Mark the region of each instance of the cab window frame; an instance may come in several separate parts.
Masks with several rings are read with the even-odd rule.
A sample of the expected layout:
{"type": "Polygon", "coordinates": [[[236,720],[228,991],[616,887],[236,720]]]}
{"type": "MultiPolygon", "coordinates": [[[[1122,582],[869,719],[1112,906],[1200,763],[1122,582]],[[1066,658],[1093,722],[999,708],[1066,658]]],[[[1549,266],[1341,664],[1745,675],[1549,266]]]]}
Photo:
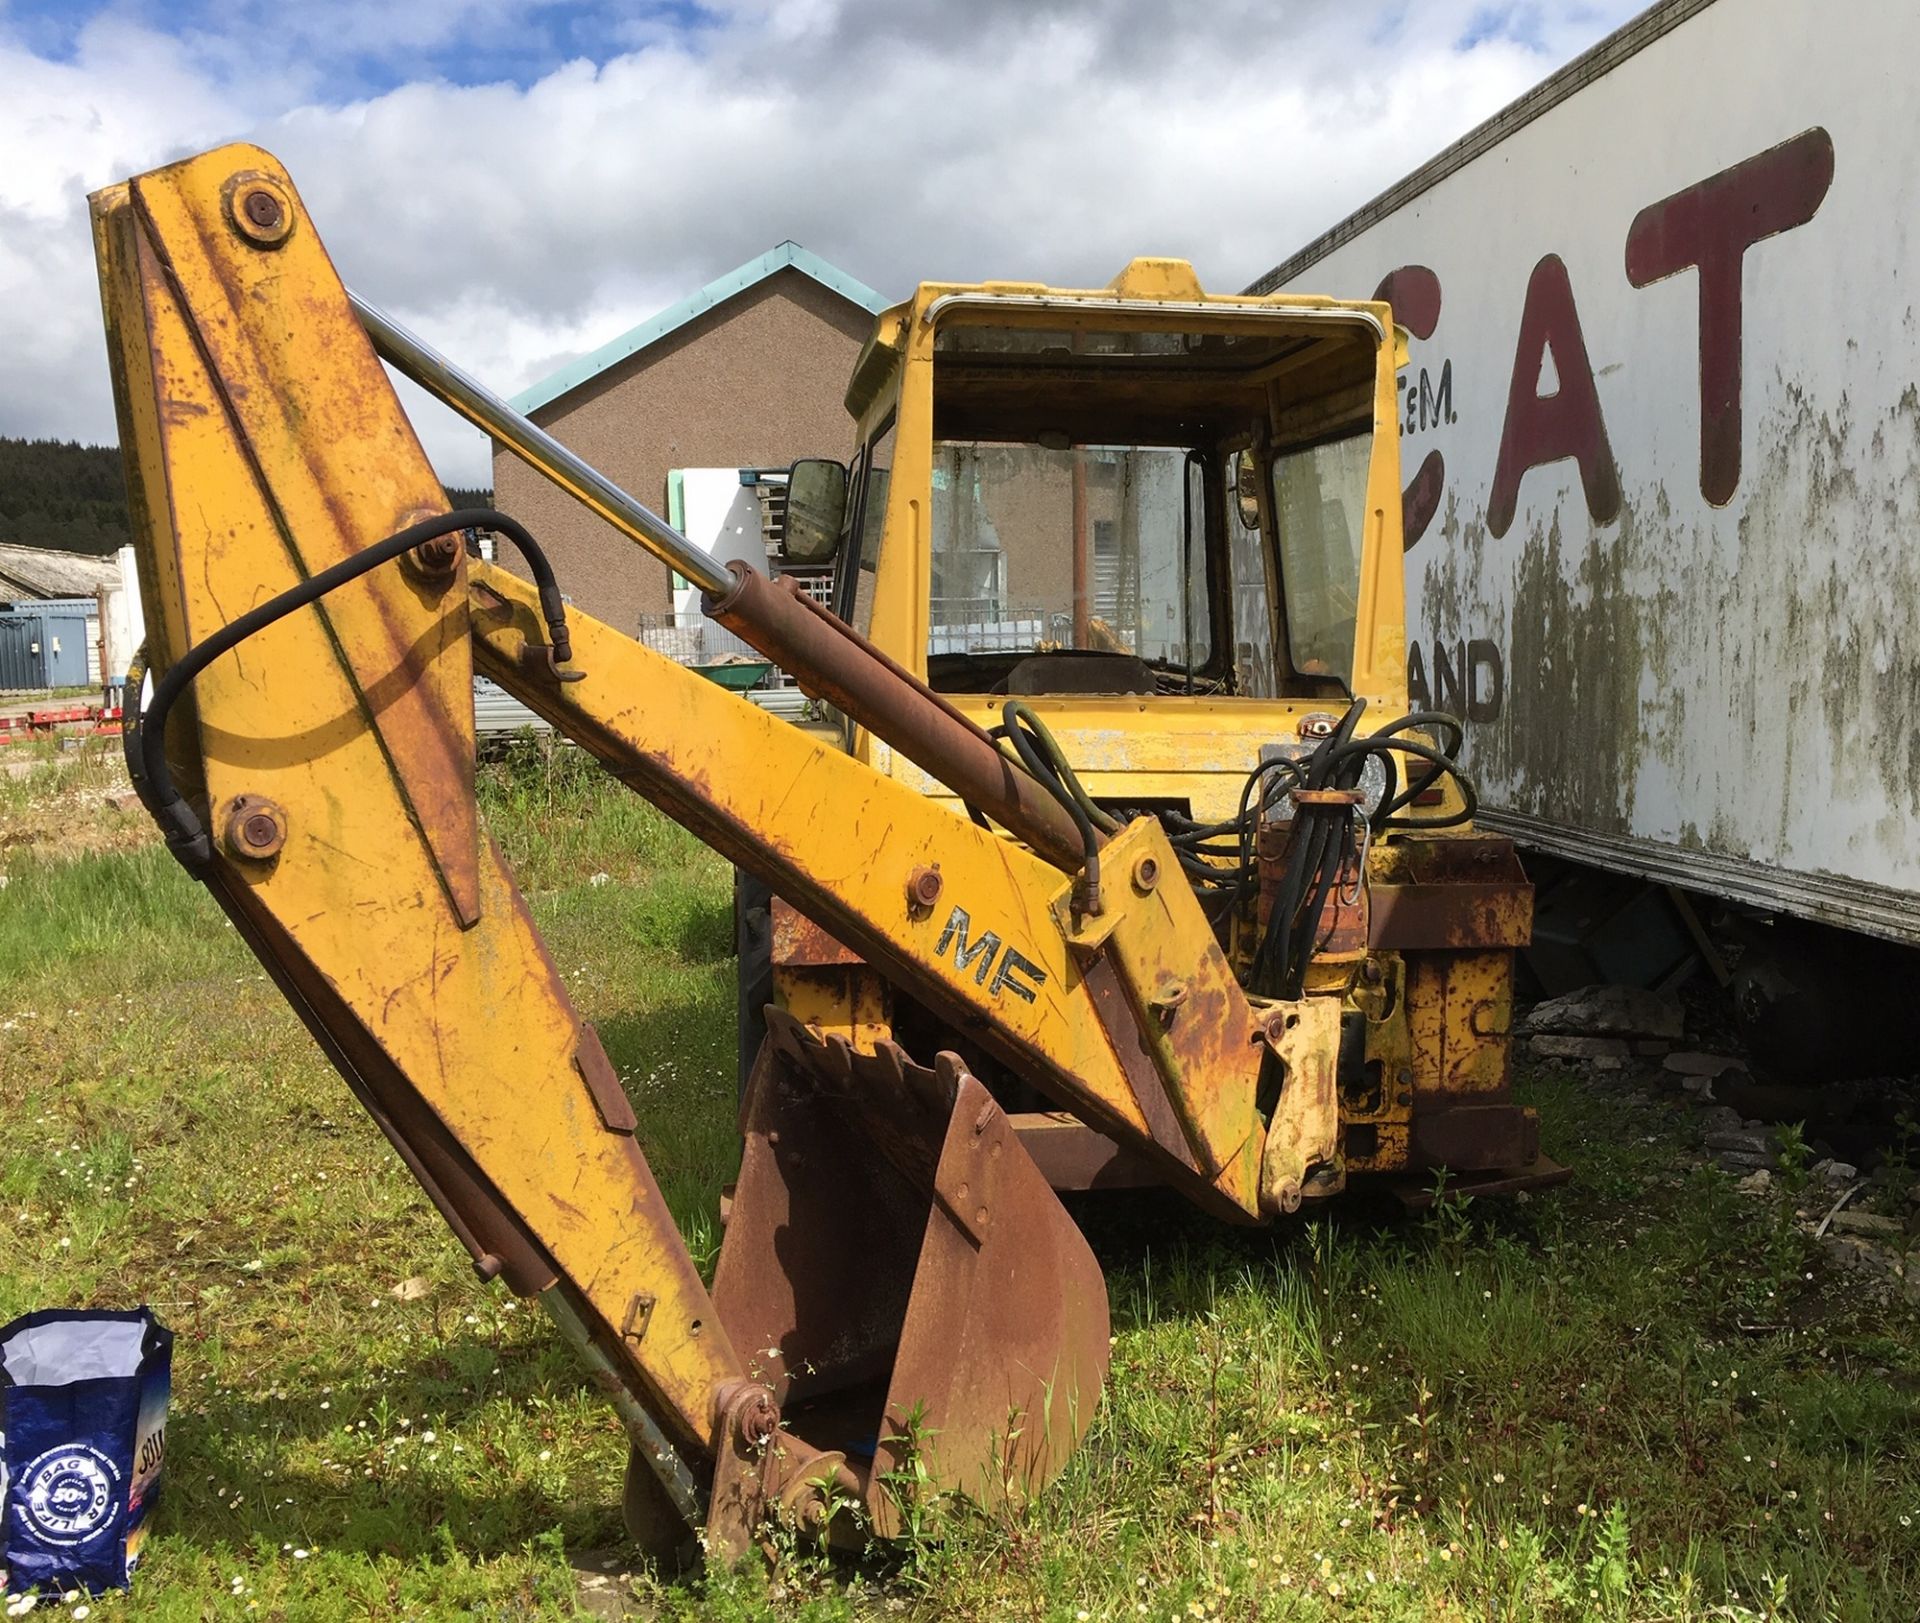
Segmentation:
{"type": "MultiPolygon", "coordinates": [[[[1263,517],[1263,536],[1274,584],[1270,604],[1276,624],[1276,678],[1283,698],[1353,698],[1353,669],[1359,658],[1357,613],[1343,671],[1309,672],[1302,670],[1297,660],[1289,589],[1290,583],[1276,481],[1282,459],[1310,454],[1334,445],[1362,439],[1368,441],[1368,468],[1378,445],[1378,429],[1370,423],[1356,427],[1331,431],[1280,444],[1271,442],[1261,445],[1257,494],[1263,517]]],[[[1365,567],[1365,533],[1363,512],[1356,580],[1365,567]]]]}
{"type": "MultiPolygon", "coordinates": [[[[838,551],[833,593],[833,613],[848,624],[853,625],[861,572],[867,569],[865,539],[875,448],[896,430],[899,409],[897,402],[887,410],[858,448],[849,477],[855,498],[849,502],[846,528],[838,551]]],[[[879,547],[884,540],[885,511],[881,512],[879,521],[883,528],[876,537],[875,555],[870,571],[877,581],[880,563],[879,547]]]]}

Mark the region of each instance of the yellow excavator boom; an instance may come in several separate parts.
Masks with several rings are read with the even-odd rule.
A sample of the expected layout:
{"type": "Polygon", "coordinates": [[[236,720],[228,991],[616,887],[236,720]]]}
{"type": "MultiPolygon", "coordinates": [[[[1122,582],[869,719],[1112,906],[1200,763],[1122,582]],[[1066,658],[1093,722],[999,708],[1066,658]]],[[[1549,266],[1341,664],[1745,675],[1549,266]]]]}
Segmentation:
{"type": "MultiPolygon", "coordinates": [[[[981,1071],[1015,1077],[1212,1212],[1260,1222],[1344,1181],[1339,1059],[1366,1018],[1368,1054],[1443,1041],[1449,1014],[1422,1036],[1394,1004],[1414,972],[1260,998],[1190,882],[1194,861],[1154,815],[1092,819],[1041,759],[1045,724],[1011,720],[1006,740],[804,595],[738,566],[725,574],[598,475],[548,445],[539,452],[571,490],[694,575],[714,615],[943,787],[937,796],[817,732],[792,726],[566,605],[535,538],[502,513],[451,513],[380,360],[413,358],[452,402],[506,434],[535,434],[345,291],[288,176],[266,152],[236,145],[97,193],[93,220],[156,688],[127,737],[137,787],[183,863],[207,885],[487,1276],[542,1300],[604,1386],[630,1432],[629,1521],[659,1551],[698,1527],[711,1551],[737,1553],[773,1515],[829,1537],[896,1529],[892,1477],[915,1449],[936,1483],[983,1498],[1031,1493],[1060,1469],[1090,1420],[1107,1362],[1107,1307],[1100,1270],[981,1071]],[[703,1281],[667,1212],[613,1064],[576,1009],[475,806],[472,679],[495,679],[956,1036],[951,1047],[909,1053],[884,1021],[773,1009],[742,1109],[744,1162],[714,1280],[703,1281]],[[462,532],[490,527],[524,554],[531,580],[468,555],[462,532]]],[[[1374,863],[1411,911],[1420,865],[1349,844],[1344,872],[1358,891],[1374,863]]],[[[1300,816],[1351,831],[1358,792],[1303,786],[1300,816]]],[[[1463,1022],[1505,1020],[1498,976],[1463,1022]]],[[[1504,1025],[1469,1040],[1503,1063],[1504,1025]]],[[[1379,1120],[1409,1121],[1411,1083],[1379,1120]]]]}

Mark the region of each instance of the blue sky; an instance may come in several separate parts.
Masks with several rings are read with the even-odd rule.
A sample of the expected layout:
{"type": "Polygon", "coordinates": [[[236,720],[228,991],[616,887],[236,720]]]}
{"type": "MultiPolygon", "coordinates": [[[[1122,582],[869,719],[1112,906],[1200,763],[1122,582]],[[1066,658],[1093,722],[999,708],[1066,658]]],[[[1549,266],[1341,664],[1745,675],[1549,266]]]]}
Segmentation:
{"type": "MultiPolygon", "coordinates": [[[[509,393],[790,236],[882,293],[903,294],[920,278],[1017,278],[1096,286],[1139,252],[1192,258],[1208,286],[1236,289],[1628,18],[1636,0],[990,0],[303,0],[0,0],[0,432],[105,439],[113,432],[85,212],[87,190],[230,139],[259,141],[288,164],[347,281],[509,393]]],[[[432,414],[419,423],[441,471],[463,484],[485,476],[485,450],[472,432],[432,414]]]]}
{"type": "MultiPolygon", "coordinates": [[[[309,47],[319,43],[334,100],[376,96],[421,79],[437,79],[461,86],[506,82],[525,89],[568,61],[600,62],[651,42],[669,40],[697,53],[704,37],[724,28],[728,14],[689,0],[518,0],[514,4],[467,0],[384,9],[387,19],[404,10],[414,14],[404,25],[369,35],[355,30],[338,36],[327,25],[327,13],[357,7],[293,6],[246,0],[74,0],[14,0],[0,7],[18,37],[51,61],[71,61],[87,25],[107,16],[183,41],[246,41],[273,53],[273,36],[298,35],[309,47]],[[302,26],[302,13],[320,24],[312,29],[302,26]]],[[[1553,4],[1548,0],[1498,0],[1474,7],[1453,38],[1462,52],[1497,40],[1515,41],[1535,51],[1551,51],[1555,25],[1607,24],[1622,8],[1603,4],[1553,4]]],[[[1408,24],[1415,0],[1390,0],[1373,8],[1369,42],[1390,48],[1408,24]]],[[[1279,16],[1290,8],[1277,3],[1267,9],[1279,16]]],[[[1359,3],[1351,11],[1363,17],[1371,8],[1359,3]]]]}
{"type": "MultiPolygon", "coordinates": [[[[504,82],[526,87],[572,59],[603,61],[649,39],[670,36],[691,42],[720,19],[688,0],[646,4],[595,3],[591,0],[539,0],[525,5],[429,5],[418,9],[410,28],[367,36],[355,30],[321,53],[336,101],[375,96],[422,78],[463,85],[504,82]]],[[[1,8],[20,38],[49,60],[72,61],[87,26],[106,16],[182,41],[250,40],[258,48],[291,30],[309,43],[327,43],[326,6],[248,4],[243,0],[118,0],[114,3],[65,3],[61,0],[17,0],[1,8]],[[321,24],[312,31],[302,26],[303,10],[321,24]]]]}

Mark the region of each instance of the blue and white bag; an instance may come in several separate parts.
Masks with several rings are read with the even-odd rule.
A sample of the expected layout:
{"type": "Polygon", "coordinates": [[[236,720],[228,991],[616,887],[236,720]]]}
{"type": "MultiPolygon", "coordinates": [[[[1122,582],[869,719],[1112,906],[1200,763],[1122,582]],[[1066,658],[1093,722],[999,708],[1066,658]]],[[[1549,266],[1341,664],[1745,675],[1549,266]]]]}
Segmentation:
{"type": "Polygon", "coordinates": [[[133,1312],[41,1311],[20,1317],[0,1331],[0,1501],[5,1525],[0,1531],[0,1567],[11,1589],[86,1587],[90,1592],[128,1586],[159,1485],[170,1382],[172,1334],[144,1307],[133,1312]]]}

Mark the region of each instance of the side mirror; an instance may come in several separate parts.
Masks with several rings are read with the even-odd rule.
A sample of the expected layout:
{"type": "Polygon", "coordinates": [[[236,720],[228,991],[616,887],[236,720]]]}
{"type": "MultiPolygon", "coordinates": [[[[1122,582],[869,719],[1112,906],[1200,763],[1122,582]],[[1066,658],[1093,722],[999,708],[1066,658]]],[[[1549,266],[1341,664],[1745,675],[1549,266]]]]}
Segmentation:
{"type": "Polygon", "coordinates": [[[848,492],[848,473],[845,465],[829,459],[803,459],[792,464],[789,473],[783,550],[788,560],[801,564],[821,564],[833,559],[843,531],[848,492]]]}

